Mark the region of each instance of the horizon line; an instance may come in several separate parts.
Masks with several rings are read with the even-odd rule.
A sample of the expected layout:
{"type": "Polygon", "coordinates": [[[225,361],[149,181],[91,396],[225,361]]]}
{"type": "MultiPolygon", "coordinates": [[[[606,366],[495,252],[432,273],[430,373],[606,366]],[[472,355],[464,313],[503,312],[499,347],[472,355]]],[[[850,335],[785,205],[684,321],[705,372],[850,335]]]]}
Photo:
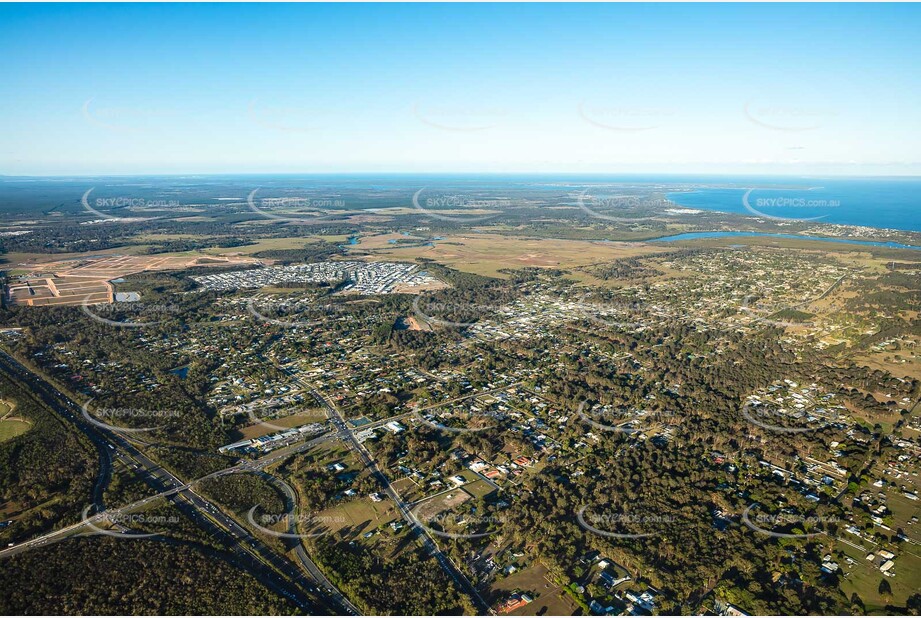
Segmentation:
{"type": "Polygon", "coordinates": [[[555,176],[624,176],[633,175],[666,176],[763,177],[819,178],[825,177],[848,178],[921,178],[921,172],[913,173],[864,173],[860,174],[832,172],[816,173],[772,172],[687,172],[663,171],[627,171],[609,172],[587,171],[583,172],[563,171],[374,171],[355,170],[351,171],[241,172],[180,172],[86,173],[34,174],[0,174],[0,180],[13,179],[109,178],[212,176],[380,176],[555,176]]]}

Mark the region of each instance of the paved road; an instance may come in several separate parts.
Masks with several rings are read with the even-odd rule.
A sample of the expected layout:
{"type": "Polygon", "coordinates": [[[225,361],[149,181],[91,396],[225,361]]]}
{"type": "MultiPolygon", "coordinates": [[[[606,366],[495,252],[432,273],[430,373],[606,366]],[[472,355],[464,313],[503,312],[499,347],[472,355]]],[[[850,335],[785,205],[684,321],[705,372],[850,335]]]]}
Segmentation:
{"type": "MultiPolygon", "coordinates": [[[[96,433],[91,425],[80,418],[75,417],[69,419],[93,444],[98,450],[100,467],[91,497],[93,508],[97,513],[105,509],[103,498],[104,493],[111,479],[113,463],[111,450],[108,446],[107,441],[96,433]]],[[[31,381],[35,378],[34,374],[5,352],[0,349],[0,369],[23,383],[31,385],[31,381]]],[[[57,391],[48,385],[49,387],[31,391],[53,409],[57,409],[55,402],[55,394],[60,395],[57,391]]]]}
{"type": "Polygon", "coordinates": [[[350,429],[338,409],[326,398],[316,390],[310,390],[313,395],[327,410],[339,433],[344,433],[351,444],[352,449],[358,454],[364,465],[378,481],[386,493],[398,507],[404,519],[410,524],[410,528],[430,554],[436,558],[443,569],[452,579],[458,587],[469,595],[477,607],[477,611],[482,615],[491,613],[489,606],[472,584],[441,550],[430,534],[417,520],[411,510],[411,505],[405,502],[390,482],[386,475],[380,470],[372,456],[358,440],[350,429]]]}
{"type": "MultiPolygon", "coordinates": [[[[291,599],[303,609],[330,614],[356,614],[361,613],[325,576],[307,554],[301,542],[294,551],[310,578],[273,551],[232,518],[196,492],[194,486],[205,479],[243,472],[260,473],[267,466],[327,441],[341,439],[348,441],[394,502],[424,546],[461,589],[466,590],[482,613],[490,613],[490,608],[470,582],[442,552],[436,543],[410,511],[412,505],[405,502],[354,435],[336,408],[319,393],[311,389],[311,393],[327,410],[335,430],[302,443],[282,448],[251,461],[246,461],[186,483],[147,457],[123,435],[90,425],[82,418],[82,409],[49,384],[0,350],[0,368],[9,372],[25,383],[50,406],[89,437],[100,451],[101,471],[94,490],[93,503],[95,513],[84,521],[30,540],[16,547],[0,551],[0,558],[60,540],[85,528],[134,511],[153,501],[163,498],[171,500],[181,511],[231,550],[236,561],[272,589],[291,599]],[[120,459],[146,481],[158,493],[114,510],[105,511],[101,496],[111,477],[113,456],[120,459]]],[[[366,425],[362,429],[375,428],[413,413],[406,413],[366,425]]],[[[293,490],[283,482],[290,500],[294,501],[293,490]]]]}
{"type": "MultiPolygon", "coordinates": [[[[0,351],[0,368],[28,386],[30,390],[63,418],[73,424],[97,446],[103,448],[110,456],[100,458],[101,470],[100,479],[107,479],[111,476],[112,456],[119,457],[159,494],[169,498],[179,510],[229,549],[239,563],[269,588],[287,597],[302,609],[314,613],[334,613],[338,606],[337,600],[328,598],[323,591],[313,594],[307,593],[314,587],[298,568],[269,548],[229,516],[194,491],[190,484],[184,483],[170,472],[151,460],[120,434],[90,425],[82,417],[82,409],[47,382],[4,352],[0,351]]],[[[64,538],[89,524],[81,522],[0,552],[0,556],[8,556],[64,538]]],[[[93,504],[98,511],[88,522],[100,523],[106,515],[99,509],[105,484],[98,480],[94,489],[93,504]]],[[[126,507],[107,514],[126,512],[126,507]]],[[[156,498],[148,498],[138,502],[145,503],[156,498]]]]}
{"type": "MultiPolygon", "coordinates": [[[[297,538],[293,544],[295,553],[302,565],[314,579],[319,582],[326,590],[333,597],[351,614],[358,615],[362,613],[360,609],[353,605],[345,595],[339,591],[310,558],[301,539],[297,538]]],[[[265,472],[256,472],[284,493],[286,504],[286,512],[289,513],[287,533],[291,535],[299,534],[296,515],[297,509],[297,495],[294,489],[285,481],[265,472]]]]}

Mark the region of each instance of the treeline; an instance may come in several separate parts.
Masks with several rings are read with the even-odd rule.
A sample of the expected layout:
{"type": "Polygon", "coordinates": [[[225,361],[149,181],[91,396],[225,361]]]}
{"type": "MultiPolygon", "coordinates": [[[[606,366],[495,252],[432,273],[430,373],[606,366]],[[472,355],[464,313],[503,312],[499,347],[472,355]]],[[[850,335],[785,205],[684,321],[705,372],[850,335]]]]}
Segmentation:
{"type": "Polygon", "coordinates": [[[207,496],[238,513],[245,513],[255,506],[259,506],[260,513],[279,514],[284,513],[285,509],[284,499],[278,490],[265,479],[257,475],[240,473],[222,476],[205,480],[201,484],[201,490],[207,496]]]}
{"type": "Polygon", "coordinates": [[[438,615],[477,614],[468,599],[459,593],[434,558],[427,556],[417,547],[408,548],[395,557],[386,559],[364,550],[358,546],[337,542],[327,536],[318,538],[313,553],[324,567],[325,573],[337,587],[360,607],[365,614],[382,615],[438,615]]]}
{"type": "MultiPolygon", "coordinates": [[[[686,613],[718,581],[745,591],[745,609],[762,614],[836,614],[849,606],[834,580],[823,577],[819,570],[823,548],[821,539],[793,541],[764,537],[737,523],[720,532],[711,525],[717,508],[738,514],[754,501],[773,505],[785,492],[784,487],[753,481],[708,464],[710,449],[703,444],[684,441],[679,445],[665,447],[646,442],[627,447],[628,440],[616,437],[607,439],[579,466],[593,471],[592,475],[573,476],[569,470],[550,465],[514,506],[503,533],[510,542],[532,545],[540,558],[566,581],[584,551],[595,549],[635,574],[639,573],[664,593],[662,613],[686,613]],[[614,539],[589,532],[578,524],[576,515],[585,507],[584,520],[607,532],[648,536],[631,539],[614,539]],[[739,493],[719,490],[720,483],[728,481],[741,485],[739,493]]],[[[830,507],[817,507],[823,516],[841,514],[830,507]]],[[[801,506],[804,519],[815,514],[801,506]]]]}
{"type": "Polygon", "coordinates": [[[282,264],[305,263],[324,261],[335,255],[341,254],[342,250],[338,248],[335,244],[324,242],[317,243],[307,243],[302,248],[294,249],[273,249],[257,252],[252,256],[263,259],[270,259],[282,264]]]}
{"type": "Polygon", "coordinates": [[[231,237],[203,238],[188,238],[160,241],[156,244],[146,247],[145,254],[156,254],[172,252],[192,251],[209,248],[228,248],[245,246],[255,244],[255,240],[250,238],[231,237]]]}
{"type": "Polygon", "coordinates": [[[32,425],[26,433],[0,443],[0,498],[6,519],[13,519],[14,523],[0,531],[2,541],[20,540],[67,522],[76,521],[83,507],[89,504],[99,465],[97,451],[86,438],[36,399],[21,384],[0,372],[0,400],[14,403],[16,416],[26,418],[32,425]]]}
{"type": "Polygon", "coordinates": [[[103,536],[71,539],[0,560],[0,578],[4,583],[4,592],[0,597],[0,613],[8,615],[145,615],[291,615],[298,609],[285,598],[270,591],[247,573],[232,566],[212,553],[183,544],[149,540],[126,540],[103,536]]]}

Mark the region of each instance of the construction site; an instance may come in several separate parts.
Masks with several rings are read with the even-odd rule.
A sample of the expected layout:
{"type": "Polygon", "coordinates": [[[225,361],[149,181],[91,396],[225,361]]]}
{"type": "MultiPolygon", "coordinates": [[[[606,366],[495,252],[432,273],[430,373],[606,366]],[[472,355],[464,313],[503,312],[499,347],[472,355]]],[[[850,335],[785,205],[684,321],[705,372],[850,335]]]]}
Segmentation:
{"type": "Polygon", "coordinates": [[[44,263],[19,265],[17,270],[27,270],[25,274],[10,277],[4,291],[4,300],[11,305],[41,306],[60,305],[69,306],[85,304],[89,305],[114,303],[116,299],[114,282],[126,276],[147,271],[179,270],[205,266],[233,266],[262,265],[261,261],[253,258],[202,256],[130,256],[112,255],[74,260],[70,259],[44,263]]]}

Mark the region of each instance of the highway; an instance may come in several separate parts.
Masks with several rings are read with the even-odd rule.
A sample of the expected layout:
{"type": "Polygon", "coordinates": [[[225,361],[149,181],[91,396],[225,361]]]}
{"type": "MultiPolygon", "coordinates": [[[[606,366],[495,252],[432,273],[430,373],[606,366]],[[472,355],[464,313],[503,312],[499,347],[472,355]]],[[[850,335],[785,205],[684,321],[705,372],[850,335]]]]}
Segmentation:
{"type": "MultiPolygon", "coordinates": [[[[0,367],[24,383],[50,407],[76,426],[96,445],[100,453],[100,473],[93,491],[94,514],[85,520],[1,551],[1,558],[64,539],[96,524],[105,523],[108,516],[127,514],[161,498],[169,499],[188,517],[231,550],[236,562],[248,570],[263,583],[312,613],[337,614],[361,614],[359,610],[334,586],[310,558],[301,542],[293,550],[306,574],[267,546],[231,517],[196,492],[193,486],[204,480],[230,474],[250,472],[264,475],[281,488],[292,505],[297,505],[294,490],[281,480],[262,472],[265,467],[330,440],[342,439],[347,441],[398,508],[423,546],[438,562],[455,583],[471,597],[481,613],[491,613],[489,606],[470,582],[440,549],[434,539],[416,520],[410,509],[365,448],[359,442],[335,406],[309,385],[304,385],[325,409],[335,430],[301,443],[291,445],[185,483],[167,470],[151,460],[123,435],[86,423],[79,406],[10,356],[0,350],[0,367]],[[106,512],[101,497],[112,474],[113,456],[123,461],[155,490],[156,494],[106,512]]],[[[393,420],[414,414],[410,412],[366,425],[362,429],[377,428],[393,420]]]]}
{"type": "Polygon", "coordinates": [[[441,550],[428,531],[416,519],[411,510],[411,505],[407,504],[392,485],[386,475],[380,470],[372,456],[357,439],[336,407],[318,391],[311,389],[311,394],[325,407],[339,434],[344,434],[350,442],[352,448],[359,456],[363,464],[379,482],[384,491],[398,507],[404,519],[410,524],[410,528],[428,552],[437,559],[442,568],[452,579],[458,587],[470,596],[477,608],[478,613],[485,615],[492,613],[489,606],[469,580],[464,575],[441,550]]]}
{"type": "MultiPolygon", "coordinates": [[[[417,521],[411,510],[412,506],[406,503],[392,485],[389,479],[380,469],[371,455],[359,441],[336,406],[313,387],[287,368],[276,363],[272,363],[280,370],[284,372],[303,388],[309,391],[313,396],[325,409],[336,430],[333,435],[347,440],[351,447],[359,456],[363,464],[378,481],[384,492],[394,501],[403,517],[409,524],[410,529],[429,554],[435,557],[442,568],[461,590],[468,594],[480,615],[493,614],[492,610],[482,597],[479,592],[460,570],[441,550],[428,530],[417,521]]],[[[362,430],[384,425],[392,419],[387,419],[362,426],[362,430]]],[[[414,412],[409,412],[398,416],[405,416],[414,412]]]]}
{"type": "MultiPolygon", "coordinates": [[[[319,614],[351,613],[335,596],[331,598],[284,557],[278,555],[228,515],[193,490],[192,483],[185,483],[170,472],[151,460],[120,434],[90,425],[82,417],[82,409],[47,382],[4,352],[0,351],[0,368],[24,384],[49,407],[84,433],[105,456],[100,456],[100,474],[93,491],[94,517],[2,551],[0,557],[8,556],[64,538],[90,523],[102,522],[104,517],[101,497],[111,475],[113,456],[120,458],[159,494],[108,513],[121,513],[160,497],[168,497],[180,511],[230,550],[238,564],[242,565],[264,585],[288,598],[303,610],[319,614]]],[[[229,469],[208,476],[231,473],[229,469]]],[[[252,465],[241,464],[238,468],[247,468],[252,465]]]]}
{"type": "MultiPolygon", "coordinates": [[[[361,610],[352,604],[345,595],[340,592],[309,557],[301,539],[294,539],[294,552],[307,572],[326,589],[327,593],[335,597],[340,604],[348,609],[350,614],[361,615],[361,610]]],[[[300,534],[297,525],[297,495],[294,489],[287,483],[281,479],[264,472],[256,472],[261,476],[274,485],[285,495],[286,511],[289,515],[288,520],[288,534],[295,535],[300,534]]]]}
{"type": "MultiPolygon", "coordinates": [[[[100,467],[91,497],[94,510],[98,512],[105,509],[103,497],[105,491],[111,479],[113,463],[111,450],[106,440],[96,433],[91,425],[78,416],[69,419],[95,446],[99,455],[99,463],[100,467]]],[[[5,352],[0,349],[0,369],[21,382],[31,386],[31,380],[35,378],[34,374],[5,352]]],[[[56,409],[53,393],[58,393],[49,384],[47,388],[32,392],[51,408],[56,409]]]]}

